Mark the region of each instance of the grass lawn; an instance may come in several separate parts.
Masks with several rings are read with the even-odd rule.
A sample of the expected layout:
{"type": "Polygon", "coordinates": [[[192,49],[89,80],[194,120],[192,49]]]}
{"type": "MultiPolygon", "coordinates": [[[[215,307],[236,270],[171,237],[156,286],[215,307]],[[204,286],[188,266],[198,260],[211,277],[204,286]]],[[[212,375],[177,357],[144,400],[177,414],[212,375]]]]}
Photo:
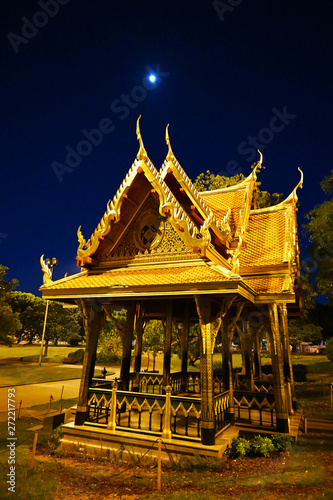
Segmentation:
{"type": "MultiPolygon", "coordinates": [[[[38,362],[41,350],[40,344],[35,344],[31,345],[27,344],[23,345],[19,344],[19,345],[14,344],[12,347],[1,345],[0,348],[0,364],[2,360],[6,360],[15,362],[19,361],[22,356],[24,362],[38,362]]],[[[80,348],[80,346],[70,346],[72,347],[64,346],[54,346],[52,345],[48,347],[48,356],[46,357],[43,356],[43,362],[62,363],[62,360],[66,357],[68,357],[68,354],[80,348]]]]}

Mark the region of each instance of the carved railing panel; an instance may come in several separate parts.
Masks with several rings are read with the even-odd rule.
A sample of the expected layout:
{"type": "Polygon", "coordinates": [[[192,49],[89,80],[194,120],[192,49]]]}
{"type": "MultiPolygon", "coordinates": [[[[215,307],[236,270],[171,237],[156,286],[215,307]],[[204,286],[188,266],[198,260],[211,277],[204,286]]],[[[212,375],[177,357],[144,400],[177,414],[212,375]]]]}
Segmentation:
{"type": "Polygon", "coordinates": [[[276,427],[275,414],[275,396],[271,393],[265,393],[245,391],[234,391],[235,414],[236,422],[242,422],[265,427],[276,427]]]}

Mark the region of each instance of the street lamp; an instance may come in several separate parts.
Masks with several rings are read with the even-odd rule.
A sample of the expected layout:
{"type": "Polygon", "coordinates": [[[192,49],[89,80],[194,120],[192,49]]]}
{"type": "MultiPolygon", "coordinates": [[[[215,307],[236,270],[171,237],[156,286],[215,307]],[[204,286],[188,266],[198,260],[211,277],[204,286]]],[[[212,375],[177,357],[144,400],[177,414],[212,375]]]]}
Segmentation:
{"type": "MultiPolygon", "coordinates": [[[[43,260],[44,255],[41,255],[40,262],[42,267],[43,275],[43,284],[46,284],[52,281],[53,268],[58,265],[58,258],[47,259],[43,260]]],[[[39,359],[39,366],[41,366],[43,350],[44,340],[46,327],[48,310],[49,304],[49,300],[47,300],[44,320],[42,337],[41,346],[41,351],[39,359]]],[[[46,355],[46,353],[43,354],[46,355]]]]}

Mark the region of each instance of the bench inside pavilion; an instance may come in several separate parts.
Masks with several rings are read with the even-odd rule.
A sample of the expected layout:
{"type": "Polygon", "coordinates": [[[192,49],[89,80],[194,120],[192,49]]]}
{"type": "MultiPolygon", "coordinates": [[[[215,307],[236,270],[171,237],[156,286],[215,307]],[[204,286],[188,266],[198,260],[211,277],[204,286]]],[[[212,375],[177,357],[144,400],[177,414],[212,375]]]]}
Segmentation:
{"type": "Polygon", "coordinates": [[[285,200],[274,206],[256,209],[256,179],[261,166],[261,157],[249,176],[236,185],[212,191],[198,192],[174,156],[167,131],[166,138],[168,149],[165,161],[159,171],[152,164],[143,145],[138,120],[137,127],[139,150],[135,160],[90,239],[86,242],[79,227],[77,264],[81,269],[79,273],[53,282],[46,272],[41,290],[43,298],[77,305],[83,315],[86,343],[75,421],[63,426],[64,442],[68,444],[84,443],[89,447],[113,449],[122,446],[146,447],[159,437],[179,452],[220,453],[223,439],[227,432],[240,426],[274,432],[289,433],[296,403],[288,335],[288,319],[300,312],[299,257],[296,216],[297,188],[302,186],[302,180],[285,200]],[[126,325],[119,331],[123,351],[119,381],[93,379],[99,334],[107,316],[114,319],[114,310],[126,309],[126,325]],[[164,324],[164,346],[163,373],[148,373],[141,369],[143,328],[148,319],[162,319],[164,324]],[[190,325],[200,324],[200,373],[188,369],[188,342],[190,325]],[[271,355],[272,375],[263,375],[260,355],[262,326],[266,327],[271,355]],[[171,341],[173,327],[178,333],[181,349],[181,370],[176,372],[171,371],[171,341]],[[235,334],[239,337],[243,358],[243,369],[239,374],[232,367],[232,341],[235,334]],[[222,366],[218,371],[213,368],[214,345],[218,332],[222,341],[222,366]]]}

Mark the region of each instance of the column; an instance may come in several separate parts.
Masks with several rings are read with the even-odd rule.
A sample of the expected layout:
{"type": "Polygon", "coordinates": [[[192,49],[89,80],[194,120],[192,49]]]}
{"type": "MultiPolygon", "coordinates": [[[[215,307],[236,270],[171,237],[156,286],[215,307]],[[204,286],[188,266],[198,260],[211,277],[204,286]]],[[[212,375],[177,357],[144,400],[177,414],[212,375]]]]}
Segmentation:
{"type": "Polygon", "coordinates": [[[125,334],[123,344],[123,353],[121,366],[120,373],[120,378],[122,382],[122,390],[127,391],[129,390],[130,374],[131,355],[133,336],[134,323],[135,313],[135,303],[128,305],[125,330],[125,334]]]}
{"type": "Polygon", "coordinates": [[[215,413],[213,387],[213,352],[215,336],[218,329],[216,325],[212,325],[211,310],[211,302],[209,296],[196,295],[195,298],[201,331],[201,356],[200,361],[201,383],[201,443],[207,445],[215,445],[215,413]]]}
{"type": "Polygon", "coordinates": [[[278,309],[277,304],[268,304],[270,324],[271,328],[269,333],[270,335],[271,353],[273,373],[275,400],[276,410],[277,430],[280,432],[288,433],[289,431],[288,408],[287,403],[287,396],[284,382],[283,365],[283,360],[281,340],[279,324],[278,309]]]}
{"type": "Polygon", "coordinates": [[[141,303],[136,305],[136,311],[134,328],[135,332],[136,340],[135,353],[134,366],[135,378],[132,389],[134,391],[139,391],[140,379],[141,364],[142,354],[142,338],[143,334],[144,314],[143,305],[144,307],[143,300],[141,303]]]}
{"type": "Polygon", "coordinates": [[[291,400],[291,406],[292,410],[297,410],[297,404],[295,391],[293,371],[292,364],[291,356],[291,352],[289,342],[288,320],[287,313],[287,308],[286,304],[280,304],[279,308],[281,319],[281,323],[282,343],[283,347],[284,367],[284,374],[286,378],[290,382],[291,400]]]}
{"type": "Polygon", "coordinates": [[[171,351],[172,329],[172,300],[168,300],[167,305],[166,315],[165,332],[164,358],[163,367],[163,387],[169,386],[170,380],[171,356],[171,351]]]}
{"type": "Polygon", "coordinates": [[[78,304],[82,314],[86,340],[86,345],[83,363],[81,379],[75,421],[75,425],[83,425],[86,419],[88,410],[88,393],[91,380],[93,375],[96,357],[96,352],[99,334],[105,322],[105,312],[101,307],[97,300],[88,299],[88,300],[81,299],[78,304]]]}

